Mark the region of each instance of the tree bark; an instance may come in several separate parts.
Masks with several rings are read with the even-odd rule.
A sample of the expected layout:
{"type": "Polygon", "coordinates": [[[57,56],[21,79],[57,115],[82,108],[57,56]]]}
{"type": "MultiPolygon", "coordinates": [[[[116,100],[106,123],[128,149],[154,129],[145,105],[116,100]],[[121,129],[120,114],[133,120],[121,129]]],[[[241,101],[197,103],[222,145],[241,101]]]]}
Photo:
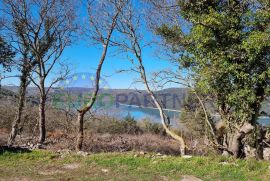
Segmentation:
{"type": "Polygon", "coordinates": [[[244,154],[243,147],[244,146],[242,142],[242,141],[245,137],[248,134],[254,129],[254,125],[253,127],[250,123],[245,123],[233,136],[230,146],[230,150],[234,157],[239,158],[241,158],[245,156],[244,154]]]}
{"type": "Polygon", "coordinates": [[[78,127],[77,137],[76,150],[78,150],[78,151],[82,149],[84,135],[84,131],[83,126],[84,128],[83,122],[85,113],[78,113],[77,121],[78,127]]]}
{"type": "Polygon", "coordinates": [[[17,110],[15,119],[14,119],[11,130],[8,140],[8,146],[12,146],[13,145],[15,140],[18,133],[18,127],[21,122],[21,119],[23,111],[25,100],[26,94],[26,90],[28,83],[28,77],[29,73],[26,66],[23,66],[22,74],[20,78],[20,79],[19,98],[17,110]]]}
{"type": "MultiPolygon", "coordinates": [[[[166,119],[167,119],[166,115],[162,107],[153,91],[150,88],[147,79],[144,64],[143,66],[143,61],[141,57],[141,52],[137,53],[136,49],[134,49],[135,55],[138,61],[140,66],[139,70],[141,77],[142,81],[144,84],[147,91],[154,102],[159,111],[162,124],[163,127],[167,134],[168,134],[175,139],[180,142],[180,152],[182,156],[186,154],[186,145],[184,140],[183,137],[180,136],[171,131],[166,123],[166,119]]],[[[139,48],[139,45],[138,46],[139,48]]]]}
{"type": "Polygon", "coordinates": [[[45,104],[46,100],[44,96],[42,96],[40,97],[39,110],[39,143],[42,144],[44,143],[46,136],[46,132],[45,117],[45,104]]]}
{"type": "Polygon", "coordinates": [[[82,149],[83,142],[84,136],[83,128],[84,120],[84,115],[91,109],[95,102],[98,94],[99,88],[99,84],[101,73],[102,67],[104,63],[107,53],[110,41],[109,41],[111,37],[113,32],[116,25],[116,21],[119,14],[121,10],[118,9],[118,11],[113,18],[111,26],[110,26],[108,34],[106,38],[106,42],[103,45],[103,49],[99,63],[96,71],[95,78],[94,92],[92,94],[90,102],[83,108],[79,110],[78,111],[78,116],[77,120],[78,126],[77,141],[76,146],[76,150],[79,151],[82,149]]]}
{"type": "Polygon", "coordinates": [[[263,160],[264,158],[263,151],[264,147],[264,143],[263,142],[266,137],[265,138],[266,132],[263,128],[262,126],[258,125],[257,125],[256,142],[256,159],[263,160]]]}

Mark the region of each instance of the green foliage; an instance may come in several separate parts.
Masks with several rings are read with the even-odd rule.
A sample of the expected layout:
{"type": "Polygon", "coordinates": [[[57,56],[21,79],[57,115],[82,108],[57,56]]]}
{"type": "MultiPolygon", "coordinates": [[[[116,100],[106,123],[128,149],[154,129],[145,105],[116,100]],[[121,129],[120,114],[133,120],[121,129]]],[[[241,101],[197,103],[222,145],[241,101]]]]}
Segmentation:
{"type": "Polygon", "coordinates": [[[206,134],[207,124],[206,126],[205,120],[205,116],[200,104],[198,100],[195,95],[191,92],[189,92],[185,99],[183,104],[183,108],[181,111],[180,122],[184,124],[187,129],[188,129],[186,134],[189,136],[193,136],[199,138],[206,134]]]}
{"type": "Polygon", "coordinates": [[[141,129],[140,128],[137,124],[137,122],[129,113],[123,120],[119,120],[107,117],[101,118],[103,119],[92,120],[86,124],[87,129],[91,131],[92,132],[102,133],[117,134],[137,134],[141,133],[141,129]]]}
{"type": "Polygon", "coordinates": [[[161,35],[171,44],[178,45],[178,49],[180,54],[179,62],[187,68],[191,70],[197,75],[195,78],[197,87],[209,94],[216,96],[217,104],[223,114],[227,116],[236,123],[247,121],[255,124],[261,104],[265,97],[269,95],[270,77],[270,3],[266,0],[256,1],[242,0],[244,1],[224,0],[203,0],[193,1],[190,0],[186,1],[179,1],[180,9],[180,16],[192,25],[188,35],[178,30],[185,27],[175,28],[165,24],[156,31],[161,35]]]}
{"type": "Polygon", "coordinates": [[[139,134],[137,133],[141,132],[140,128],[138,127],[137,122],[134,117],[131,116],[130,113],[123,119],[125,120],[121,121],[120,122],[123,127],[123,130],[125,130],[125,133],[130,134],[139,134]]]}
{"type": "Polygon", "coordinates": [[[12,49],[10,45],[8,45],[8,44],[0,35],[0,65],[2,65],[5,69],[9,68],[15,55],[15,53],[12,49]]]}
{"type": "Polygon", "coordinates": [[[138,123],[139,126],[141,130],[145,133],[150,133],[164,135],[165,133],[165,131],[161,124],[155,123],[154,124],[151,120],[145,119],[139,122],[138,123]]]}
{"type": "Polygon", "coordinates": [[[144,119],[139,121],[137,120],[129,114],[126,117],[121,120],[114,119],[109,117],[104,117],[100,119],[95,120],[95,119],[88,122],[86,122],[86,129],[94,133],[100,133],[119,134],[138,134],[149,133],[153,134],[164,135],[166,134],[161,124],[157,123],[153,123],[152,121],[148,119],[144,119]]]}

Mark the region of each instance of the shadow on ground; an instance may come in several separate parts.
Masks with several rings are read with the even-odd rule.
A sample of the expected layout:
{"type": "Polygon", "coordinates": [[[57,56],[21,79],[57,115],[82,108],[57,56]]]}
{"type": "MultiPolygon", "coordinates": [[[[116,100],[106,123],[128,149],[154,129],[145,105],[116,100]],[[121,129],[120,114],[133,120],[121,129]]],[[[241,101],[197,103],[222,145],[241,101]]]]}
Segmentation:
{"type": "Polygon", "coordinates": [[[0,154],[1,156],[4,152],[19,153],[28,153],[32,151],[27,148],[19,147],[0,146],[0,154]]]}

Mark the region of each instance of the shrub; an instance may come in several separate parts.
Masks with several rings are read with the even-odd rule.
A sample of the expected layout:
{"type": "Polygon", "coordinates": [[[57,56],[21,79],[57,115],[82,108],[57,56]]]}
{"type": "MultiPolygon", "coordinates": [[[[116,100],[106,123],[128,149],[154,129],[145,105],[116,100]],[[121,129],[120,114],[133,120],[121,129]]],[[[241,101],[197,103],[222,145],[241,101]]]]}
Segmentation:
{"type": "Polygon", "coordinates": [[[131,115],[127,115],[123,120],[119,120],[115,118],[112,118],[105,116],[96,117],[96,118],[90,120],[86,125],[86,129],[94,133],[100,133],[119,134],[138,134],[142,132],[138,125],[137,124],[136,120],[131,115]]]}
{"type": "Polygon", "coordinates": [[[163,135],[165,134],[165,130],[163,128],[161,124],[151,122],[149,119],[142,119],[144,120],[140,121],[137,123],[141,130],[145,133],[150,133],[163,135]]]}

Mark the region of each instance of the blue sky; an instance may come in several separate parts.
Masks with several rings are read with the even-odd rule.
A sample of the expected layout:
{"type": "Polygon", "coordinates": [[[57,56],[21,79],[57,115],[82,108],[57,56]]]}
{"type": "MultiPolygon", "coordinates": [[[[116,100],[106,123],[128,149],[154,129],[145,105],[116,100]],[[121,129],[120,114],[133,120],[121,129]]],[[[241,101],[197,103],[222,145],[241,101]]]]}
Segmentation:
{"type": "MultiPolygon", "coordinates": [[[[94,73],[100,58],[102,49],[101,45],[90,46],[90,42],[87,41],[86,38],[78,38],[77,42],[73,42],[72,46],[66,48],[62,55],[61,59],[71,64],[70,65],[71,73],[79,73],[83,72],[94,73]]],[[[134,80],[139,78],[139,75],[136,73],[127,72],[117,73],[118,70],[128,69],[132,66],[130,62],[125,58],[126,55],[120,54],[116,56],[114,48],[110,48],[104,64],[102,71],[102,75],[104,79],[106,79],[109,84],[110,88],[117,89],[125,89],[129,88],[144,89],[144,85],[140,84],[131,84],[134,80]]],[[[160,59],[155,55],[156,51],[162,51],[162,49],[159,49],[154,46],[143,50],[143,57],[146,70],[149,77],[151,73],[156,71],[173,67],[168,61],[160,59]]],[[[19,82],[18,78],[10,78],[2,81],[3,85],[19,85],[19,82]]],[[[148,32],[146,27],[142,27],[145,37],[145,41],[150,41],[152,34],[148,32]]],[[[80,14],[80,18],[84,19],[88,18],[86,16],[85,9],[82,8],[80,14]]],[[[52,73],[47,81],[49,81],[58,76],[52,73]]],[[[16,70],[11,73],[11,75],[18,74],[16,70]]],[[[175,87],[175,85],[168,85],[168,87],[175,87]]],[[[56,67],[54,72],[57,72],[58,67],[56,67]]]]}
{"type": "MultiPolygon", "coordinates": [[[[135,79],[139,79],[139,75],[137,73],[127,72],[118,73],[119,70],[126,70],[132,67],[132,64],[126,59],[124,54],[114,55],[115,48],[110,48],[102,70],[102,77],[108,81],[110,88],[117,89],[127,89],[129,88],[144,89],[144,85],[138,83],[136,84],[132,84],[135,79]]],[[[102,49],[99,45],[95,46],[90,46],[88,42],[80,40],[82,41],[76,42],[71,46],[66,48],[62,55],[61,59],[70,65],[71,74],[75,74],[83,72],[94,73],[100,58],[102,49]]],[[[158,51],[154,48],[143,49],[143,54],[145,66],[147,72],[150,77],[151,73],[156,71],[171,67],[171,64],[167,60],[162,60],[155,55],[155,51],[158,51]]],[[[19,85],[19,81],[18,78],[10,78],[2,81],[3,85],[19,85]]],[[[8,75],[14,75],[20,73],[15,70],[8,75]]],[[[58,75],[50,74],[49,81],[58,75]]],[[[58,66],[53,70],[57,73],[58,66]]],[[[170,85],[174,87],[176,85],[170,85]]]]}
{"type": "MultiPolygon", "coordinates": [[[[144,86],[140,84],[132,84],[134,80],[139,78],[139,75],[136,73],[126,72],[118,73],[119,70],[126,70],[132,67],[132,64],[126,59],[124,54],[115,56],[114,53],[115,49],[111,48],[108,53],[107,57],[103,66],[102,73],[103,78],[106,79],[110,86],[110,87],[115,89],[119,88],[123,89],[130,88],[144,89],[144,86]]],[[[71,63],[72,73],[76,73],[85,72],[94,73],[98,63],[101,55],[101,51],[100,47],[89,46],[86,42],[81,41],[67,48],[63,54],[62,58],[71,63]]],[[[152,72],[160,70],[167,68],[171,66],[168,61],[159,59],[155,54],[155,49],[148,48],[148,49],[143,50],[143,55],[145,63],[145,67],[149,76],[152,72]]]]}
{"type": "MultiPolygon", "coordinates": [[[[111,88],[118,89],[124,89],[131,88],[144,89],[144,85],[138,83],[133,85],[134,80],[139,78],[139,75],[137,73],[127,72],[117,73],[118,70],[128,69],[132,67],[131,63],[126,59],[124,54],[115,55],[115,48],[111,47],[106,58],[102,71],[102,76],[106,79],[109,84],[111,88]]],[[[90,46],[88,41],[84,37],[82,41],[77,42],[70,47],[65,50],[63,57],[74,65],[73,72],[79,73],[84,72],[94,73],[100,58],[101,54],[101,45],[94,46],[90,46]]],[[[143,54],[144,63],[149,79],[152,72],[160,70],[171,67],[171,65],[168,61],[159,59],[155,54],[158,49],[154,46],[143,49],[142,55],[143,54]]],[[[153,34],[148,31],[146,25],[142,25],[141,29],[144,35],[144,41],[149,41],[153,38],[153,34]]],[[[81,18],[85,20],[87,19],[87,13],[85,12],[85,8],[82,8],[80,13],[81,18]]],[[[133,4],[140,10],[140,5],[139,1],[134,0],[133,4]]],[[[117,38],[117,32],[114,36],[114,38],[117,38]]],[[[167,85],[174,87],[177,85],[167,85]]]]}

